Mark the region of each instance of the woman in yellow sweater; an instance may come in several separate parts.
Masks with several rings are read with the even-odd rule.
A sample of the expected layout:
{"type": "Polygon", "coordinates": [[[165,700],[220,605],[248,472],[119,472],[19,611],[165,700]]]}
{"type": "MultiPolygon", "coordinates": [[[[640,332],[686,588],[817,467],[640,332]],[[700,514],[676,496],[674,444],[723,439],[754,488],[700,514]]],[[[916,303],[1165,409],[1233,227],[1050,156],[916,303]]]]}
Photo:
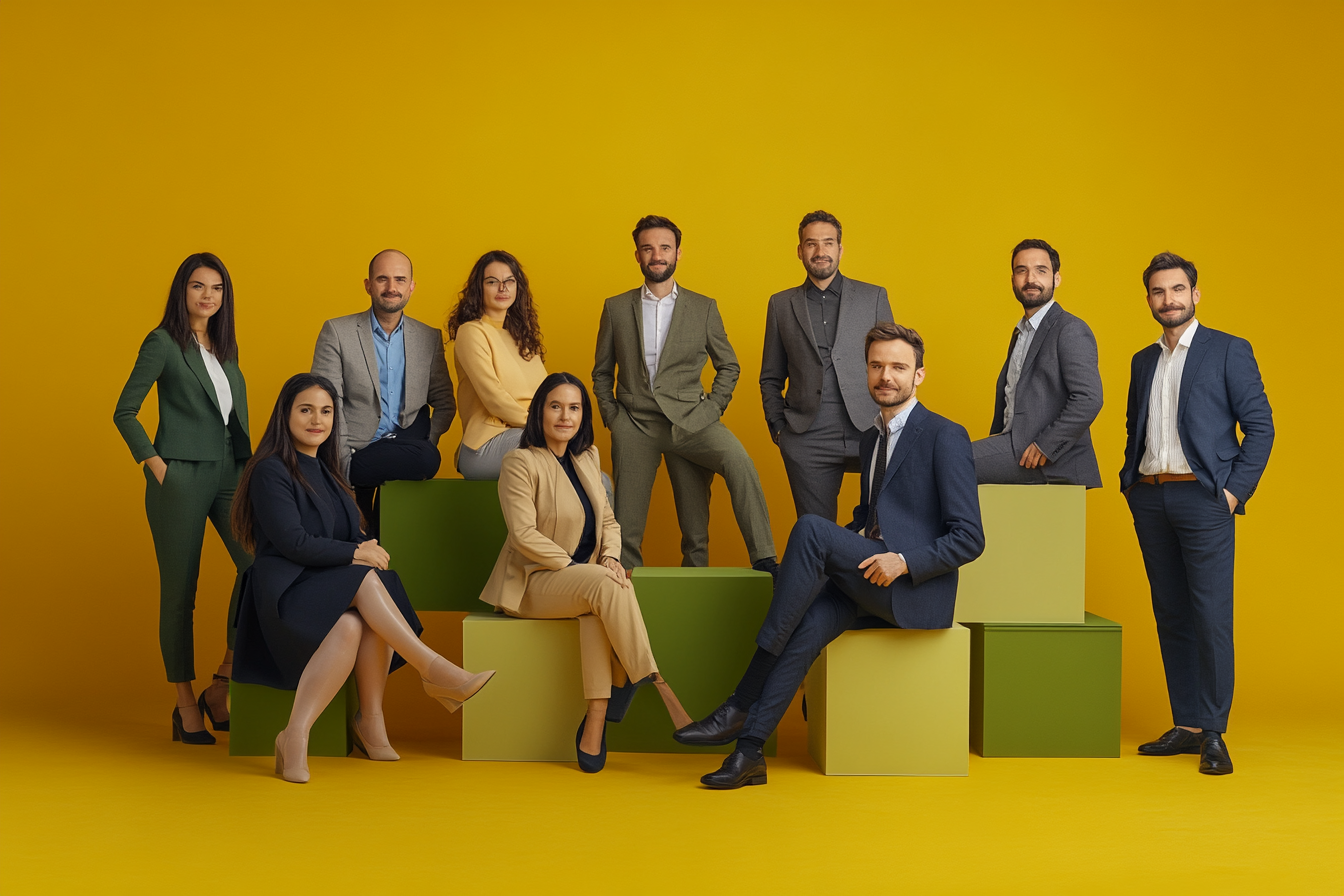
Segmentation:
{"type": "Polygon", "coordinates": [[[454,361],[457,373],[457,401],[464,434],[457,458],[457,470],[468,480],[498,480],[503,455],[518,446],[533,395],[547,374],[538,319],[528,281],[517,259],[509,253],[494,249],[477,260],[447,322],[449,339],[455,341],[454,361]]]}

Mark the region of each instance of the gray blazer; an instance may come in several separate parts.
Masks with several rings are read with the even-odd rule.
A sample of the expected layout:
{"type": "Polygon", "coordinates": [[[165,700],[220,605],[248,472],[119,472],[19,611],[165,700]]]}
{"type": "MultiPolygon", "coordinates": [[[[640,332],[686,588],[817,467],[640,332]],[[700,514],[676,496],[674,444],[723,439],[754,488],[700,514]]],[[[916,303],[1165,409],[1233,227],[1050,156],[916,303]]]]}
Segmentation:
{"type": "Polygon", "coordinates": [[[642,298],[638,288],[605,300],[601,316],[592,375],[596,401],[604,424],[609,428],[622,406],[638,425],[640,415],[662,414],[674,425],[694,434],[719,420],[729,404],[741,369],[728,338],[715,300],[678,285],[678,293],[654,383],[650,383],[644,355],[642,298]],[[716,373],[709,394],[704,391],[700,377],[707,360],[712,362],[716,373]]]}
{"type": "MultiPolygon", "coordinates": [[[[819,411],[822,386],[822,366],[807,304],[807,281],[801,285],[775,294],[768,301],[760,385],[766,421],[773,436],[787,425],[795,433],[807,432],[819,411]]],[[[832,359],[845,406],[853,425],[861,432],[871,427],[877,408],[868,390],[864,341],[869,330],[879,321],[894,320],[885,288],[845,277],[832,359]]]]}
{"type": "MultiPolygon", "coordinates": [[[[317,340],[311,372],[330,379],[338,391],[342,414],[342,461],[348,467],[350,454],[368,445],[377,430],[381,415],[379,371],[370,325],[370,311],[366,309],[361,312],[325,321],[317,340]]],[[[402,427],[409,426],[425,403],[432,408],[429,438],[434,445],[450,426],[456,413],[452,381],[447,367],[441,330],[403,315],[403,330],[406,364],[403,404],[398,423],[402,427]]]]}
{"type": "MultiPolygon", "coordinates": [[[[1089,427],[1104,405],[1096,339],[1086,323],[1056,304],[1046,314],[1029,347],[1016,388],[1011,439],[1013,450],[1019,457],[1033,441],[1050,461],[1043,469],[1048,477],[1061,477],[1093,489],[1102,485],[1089,427]]],[[[997,381],[991,435],[1002,433],[1006,406],[1005,391],[1009,363],[1006,359],[997,381]]],[[[1018,333],[1015,328],[1008,347],[1009,358],[1018,333]]]]}

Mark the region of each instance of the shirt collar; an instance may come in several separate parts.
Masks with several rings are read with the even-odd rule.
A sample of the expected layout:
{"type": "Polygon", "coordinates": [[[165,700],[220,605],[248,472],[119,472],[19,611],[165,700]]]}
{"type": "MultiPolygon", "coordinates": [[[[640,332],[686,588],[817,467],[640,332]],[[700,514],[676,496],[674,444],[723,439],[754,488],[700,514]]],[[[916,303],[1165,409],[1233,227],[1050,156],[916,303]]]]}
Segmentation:
{"type": "MultiPolygon", "coordinates": [[[[844,279],[843,275],[838,270],[831,283],[826,290],[834,293],[838,296],[841,296],[843,292],[844,279]]],[[[804,280],[803,287],[806,293],[810,295],[814,291],[821,294],[824,291],[819,290],[814,282],[809,277],[804,280]]]]}
{"type": "MultiPolygon", "coordinates": [[[[1184,347],[1188,350],[1192,342],[1199,325],[1198,319],[1192,319],[1189,326],[1184,332],[1178,341],[1178,347],[1184,347]]],[[[1157,337],[1157,343],[1162,349],[1164,353],[1171,351],[1167,346],[1163,333],[1157,337]]]]}
{"type": "Polygon", "coordinates": [[[390,339],[398,334],[402,329],[405,319],[404,312],[399,319],[397,325],[394,329],[391,334],[386,334],[371,307],[370,314],[371,330],[375,336],[385,340],[390,339]]]}
{"type": "Polygon", "coordinates": [[[1044,316],[1055,304],[1055,300],[1052,299],[1041,307],[1034,313],[1029,316],[1025,315],[1019,322],[1018,329],[1025,333],[1028,326],[1034,331],[1039,329],[1044,316]]]}
{"type": "Polygon", "coordinates": [[[657,303],[668,299],[675,301],[678,295],[678,287],[674,279],[671,291],[667,297],[660,298],[652,294],[646,283],[641,285],[641,296],[642,300],[657,303]]]}
{"type": "MultiPolygon", "coordinates": [[[[918,404],[917,398],[914,398],[906,408],[899,413],[895,415],[887,425],[888,437],[894,436],[902,430],[912,412],[918,404]]],[[[880,429],[884,426],[881,413],[879,412],[875,418],[874,425],[880,429]]]]}

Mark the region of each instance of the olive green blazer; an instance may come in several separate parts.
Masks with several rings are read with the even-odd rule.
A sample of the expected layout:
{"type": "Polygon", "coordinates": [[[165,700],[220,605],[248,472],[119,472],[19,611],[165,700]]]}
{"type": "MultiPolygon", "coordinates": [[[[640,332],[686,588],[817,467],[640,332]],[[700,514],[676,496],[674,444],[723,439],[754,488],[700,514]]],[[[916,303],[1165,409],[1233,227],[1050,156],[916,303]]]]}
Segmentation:
{"type": "MultiPolygon", "coordinates": [[[[141,346],[136,362],[116,404],[113,419],[137,463],[157,455],[165,459],[216,461],[224,459],[225,429],[216,392],[198,348],[193,344],[189,351],[181,349],[164,328],[157,328],[148,334],[141,346]],[[158,385],[159,423],[153,443],[136,417],[147,394],[156,381],[158,385]]],[[[239,459],[250,457],[252,452],[248,427],[246,389],[243,376],[235,360],[221,363],[232,392],[233,406],[227,429],[232,439],[233,457],[239,459]]]]}

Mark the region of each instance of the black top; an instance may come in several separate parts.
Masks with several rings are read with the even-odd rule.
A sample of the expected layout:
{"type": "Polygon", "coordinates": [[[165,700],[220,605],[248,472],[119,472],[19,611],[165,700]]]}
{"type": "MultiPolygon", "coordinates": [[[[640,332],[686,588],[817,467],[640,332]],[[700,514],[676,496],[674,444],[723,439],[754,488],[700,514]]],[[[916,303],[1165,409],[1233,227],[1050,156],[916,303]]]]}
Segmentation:
{"type": "Polygon", "coordinates": [[[819,290],[809,277],[807,284],[807,298],[809,313],[817,346],[823,358],[828,360],[836,338],[839,308],[844,282],[843,276],[838,271],[826,290],[819,290]]]}
{"type": "Polygon", "coordinates": [[[567,451],[558,460],[575,490],[584,510],[584,525],[581,537],[572,559],[573,563],[587,563],[591,558],[597,544],[595,513],[590,500],[578,477],[571,457],[567,451]]]}

